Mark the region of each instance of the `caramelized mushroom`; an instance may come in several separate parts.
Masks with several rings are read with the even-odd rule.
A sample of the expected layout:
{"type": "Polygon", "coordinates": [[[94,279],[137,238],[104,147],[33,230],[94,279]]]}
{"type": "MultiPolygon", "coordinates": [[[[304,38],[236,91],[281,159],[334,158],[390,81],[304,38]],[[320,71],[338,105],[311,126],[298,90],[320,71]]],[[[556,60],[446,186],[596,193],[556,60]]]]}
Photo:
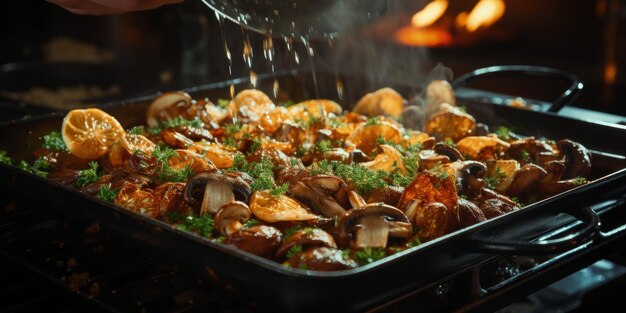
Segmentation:
{"type": "Polygon", "coordinates": [[[251,188],[244,180],[239,177],[221,174],[220,172],[202,172],[192,177],[187,184],[183,193],[185,201],[190,205],[196,207],[201,204],[199,210],[200,214],[208,213],[215,214],[221,206],[236,200],[247,203],[250,197],[251,192],[251,188]],[[203,200],[200,202],[200,197],[203,200]]]}
{"type": "Polygon", "coordinates": [[[514,197],[518,197],[546,176],[546,171],[542,168],[534,164],[526,164],[519,170],[513,179],[507,191],[507,195],[514,197]]]}
{"type": "Polygon", "coordinates": [[[319,219],[321,217],[310,212],[298,202],[286,195],[274,196],[267,191],[258,191],[254,193],[250,202],[250,209],[255,216],[259,219],[266,222],[271,223],[282,221],[306,221],[319,219]]]}
{"type": "Polygon", "coordinates": [[[367,195],[365,202],[370,203],[382,202],[389,205],[396,207],[398,204],[402,195],[404,188],[397,186],[389,186],[385,187],[376,189],[367,195]]]}
{"type": "Polygon", "coordinates": [[[388,205],[380,203],[374,203],[355,209],[350,210],[340,218],[338,225],[339,229],[339,235],[343,240],[349,237],[354,231],[354,239],[351,245],[354,248],[377,247],[384,248],[387,244],[388,237],[409,238],[412,234],[412,225],[402,211],[388,205]]]}
{"type": "Polygon", "coordinates": [[[402,156],[394,147],[387,145],[380,145],[380,147],[383,151],[376,156],[374,160],[370,162],[362,163],[363,166],[369,169],[374,170],[382,170],[390,173],[398,170],[401,174],[405,175],[407,172],[402,160],[402,156]]]}
{"type": "Polygon", "coordinates": [[[447,234],[457,229],[459,222],[458,208],[454,210],[439,202],[432,202],[422,206],[418,204],[415,215],[415,222],[417,229],[417,236],[423,241],[429,241],[447,234]]]}
{"type": "Polygon", "coordinates": [[[341,250],[325,247],[321,247],[319,248],[310,249],[302,253],[298,254],[289,259],[287,262],[291,267],[310,270],[323,271],[330,271],[345,270],[357,267],[358,265],[355,261],[345,255],[341,250]]]}
{"type": "Polygon", "coordinates": [[[460,228],[464,228],[481,222],[485,221],[486,219],[485,215],[482,210],[472,202],[466,199],[460,198],[459,201],[459,215],[460,225],[459,223],[460,228]]]}
{"type": "Polygon", "coordinates": [[[438,154],[433,150],[421,150],[419,153],[419,162],[420,168],[427,170],[433,169],[435,165],[439,164],[443,164],[450,163],[450,158],[445,155],[438,154]]]}
{"type": "Polygon", "coordinates": [[[156,98],[149,107],[146,114],[146,122],[149,127],[157,127],[161,121],[173,118],[179,116],[182,108],[188,107],[191,103],[192,99],[190,95],[184,92],[171,92],[169,93],[165,93],[156,98]]]}
{"type": "Polygon", "coordinates": [[[456,142],[467,136],[471,135],[475,131],[476,122],[474,118],[455,107],[444,102],[441,106],[441,111],[431,116],[427,119],[425,128],[426,132],[433,136],[438,140],[442,140],[449,138],[456,142]]]}
{"type": "Polygon", "coordinates": [[[281,231],[274,227],[265,225],[259,225],[233,233],[225,238],[224,243],[234,245],[240,249],[256,255],[268,258],[274,255],[275,251],[277,250],[281,243],[283,235],[281,231]]]}
{"type": "Polygon", "coordinates": [[[250,210],[246,204],[240,201],[236,201],[225,204],[220,208],[215,215],[214,220],[214,224],[219,233],[225,236],[230,235],[242,229],[245,222],[249,220],[251,214],[250,210]]]}
{"type": "Polygon", "coordinates": [[[290,191],[291,195],[311,206],[316,211],[326,217],[337,217],[341,216],[345,213],[348,206],[348,190],[346,184],[339,178],[334,176],[320,175],[306,177],[291,187],[290,191]]]}
{"type": "Polygon", "coordinates": [[[306,228],[297,231],[283,242],[277,251],[275,255],[277,259],[282,259],[289,251],[293,246],[300,246],[304,250],[317,247],[337,248],[335,241],[331,235],[322,229],[316,228],[306,228]]]}
{"type": "Polygon", "coordinates": [[[370,117],[378,116],[382,115],[386,116],[399,117],[404,106],[404,100],[400,94],[391,88],[383,88],[371,93],[369,93],[363,96],[357,103],[353,111],[354,112],[370,117]]]}
{"type": "Polygon", "coordinates": [[[517,210],[520,208],[507,202],[503,201],[499,199],[488,199],[481,204],[480,208],[483,213],[487,219],[493,218],[503,214],[517,210]]]}
{"type": "Polygon", "coordinates": [[[566,139],[557,142],[557,147],[560,152],[560,156],[564,157],[565,163],[565,172],[563,176],[563,179],[567,180],[579,177],[588,177],[591,171],[591,153],[582,145],[576,142],[566,139]]]}
{"type": "Polygon", "coordinates": [[[433,148],[434,152],[440,155],[443,155],[448,157],[451,162],[460,161],[464,161],[464,158],[462,154],[454,147],[450,145],[443,143],[436,143],[433,148]]]}
{"type": "Polygon", "coordinates": [[[509,143],[501,140],[493,136],[468,136],[455,143],[458,151],[472,159],[482,161],[496,159],[498,159],[498,155],[510,147],[509,143]]]}

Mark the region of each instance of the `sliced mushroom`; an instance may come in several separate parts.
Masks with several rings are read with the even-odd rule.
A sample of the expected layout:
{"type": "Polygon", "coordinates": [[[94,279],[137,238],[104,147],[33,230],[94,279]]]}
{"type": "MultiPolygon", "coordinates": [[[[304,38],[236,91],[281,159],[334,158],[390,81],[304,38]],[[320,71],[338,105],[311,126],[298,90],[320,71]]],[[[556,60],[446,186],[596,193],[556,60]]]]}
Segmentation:
{"type": "Polygon", "coordinates": [[[182,134],[172,129],[166,129],[161,132],[161,138],[169,147],[173,147],[179,149],[185,149],[193,145],[194,143],[193,141],[182,134]]]}
{"type": "Polygon", "coordinates": [[[216,171],[214,172],[204,172],[197,174],[190,179],[187,184],[183,193],[185,201],[192,206],[197,208],[200,203],[199,213],[202,214],[206,213],[215,214],[221,206],[236,200],[247,203],[250,198],[251,191],[250,187],[242,178],[223,174],[216,171]],[[200,202],[199,198],[202,198],[202,202],[200,202]]]}
{"type": "Polygon", "coordinates": [[[558,182],[562,178],[566,168],[565,167],[565,163],[562,161],[549,161],[544,167],[544,168],[547,174],[541,181],[542,182],[558,182]]]}
{"type": "Polygon", "coordinates": [[[534,164],[526,164],[517,172],[510,185],[507,190],[506,194],[512,197],[519,197],[519,196],[545,177],[547,173],[544,169],[534,164]]]}
{"type": "Polygon", "coordinates": [[[248,205],[240,201],[233,201],[222,206],[217,212],[214,217],[214,225],[221,235],[227,236],[242,229],[244,223],[248,221],[251,215],[248,205]]]}
{"type": "Polygon", "coordinates": [[[303,253],[298,254],[289,259],[287,262],[291,267],[310,270],[323,271],[332,271],[345,270],[357,267],[359,265],[355,261],[345,255],[341,250],[325,247],[320,247],[307,250],[303,253]]]}
{"type": "Polygon", "coordinates": [[[224,243],[234,245],[240,249],[256,255],[268,258],[271,258],[280,245],[282,240],[283,235],[281,231],[274,227],[265,225],[259,225],[233,233],[225,238],[224,243]]]}
{"type": "Polygon", "coordinates": [[[411,221],[414,218],[415,210],[420,207],[426,206],[430,203],[437,202],[443,203],[458,219],[458,199],[456,183],[452,175],[443,172],[435,173],[430,171],[426,171],[418,174],[413,181],[405,189],[397,207],[404,212],[411,221]]]}
{"type": "MultiPolygon", "coordinates": [[[[366,200],[365,200],[355,191],[350,191],[348,197],[352,208],[356,209],[364,206],[367,204],[366,200]]],[[[380,201],[375,201],[378,202],[382,202],[380,201]]]]}
{"type": "Polygon", "coordinates": [[[179,182],[167,182],[156,187],[153,191],[154,196],[158,201],[159,212],[159,216],[163,216],[165,214],[169,212],[176,211],[179,207],[182,201],[182,195],[186,184],[179,182]]]}
{"type": "Polygon", "coordinates": [[[146,122],[149,127],[157,127],[161,121],[167,120],[179,116],[183,108],[190,106],[192,99],[190,95],[184,92],[172,92],[163,94],[156,98],[150,105],[146,113],[146,122]]]}
{"type": "Polygon", "coordinates": [[[510,144],[494,136],[468,136],[455,143],[458,151],[472,159],[482,161],[494,159],[498,159],[498,155],[509,148],[510,144]]]}
{"type": "Polygon", "coordinates": [[[425,170],[429,170],[435,167],[438,163],[439,165],[443,164],[450,163],[450,158],[445,155],[438,154],[433,150],[421,150],[419,153],[419,163],[421,168],[425,170]]]}
{"type": "Polygon", "coordinates": [[[438,140],[443,140],[449,138],[456,142],[467,136],[473,134],[475,130],[476,122],[474,118],[455,107],[444,102],[441,106],[441,110],[428,118],[426,122],[425,131],[433,136],[438,140]]]}
{"type": "Polygon", "coordinates": [[[387,145],[380,145],[380,147],[383,151],[376,156],[374,160],[370,162],[362,163],[363,166],[371,170],[382,170],[391,173],[397,170],[402,174],[405,175],[407,172],[402,160],[402,156],[394,147],[387,145]]]}
{"type": "Polygon", "coordinates": [[[271,223],[282,221],[304,221],[320,219],[320,216],[312,213],[294,199],[284,195],[274,196],[267,191],[258,191],[253,194],[250,203],[250,211],[259,219],[266,222],[271,223]]]}
{"type": "Polygon", "coordinates": [[[343,215],[349,206],[348,189],[345,183],[339,178],[334,176],[320,175],[306,177],[291,187],[290,191],[291,195],[311,206],[316,211],[326,217],[338,217],[343,215]]]}
{"type": "Polygon", "coordinates": [[[396,117],[401,115],[404,105],[404,100],[400,94],[391,88],[383,88],[371,93],[369,93],[363,96],[357,103],[352,111],[369,117],[373,117],[382,115],[396,117]]]}
{"type": "Polygon", "coordinates": [[[443,143],[436,143],[433,148],[434,152],[440,155],[444,155],[448,157],[450,161],[454,162],[457,161],[464,161],[464,158],[462,154],[454,147],[450,145],[443,143]]]}
{"type": "Polygon", "coordinates": [[[560,156],[564,157],[565,161],[565,172],[563,176],[563,179],[567,180],[579,177],[583,177],[587,178],[591,172],[591,153],[582,145],[576,142],[566,139],[557,142],[557,147],[560,152],[560,156]]]}
{"type": "Polygon", "coordinates": [[[487,168],[487,176],[496,179],[495,190],[501,193],[505,193],[508,189],[512,182],[515,176],[520,169],[520,165],[518,161],[512,159],[510,160],[490,160],[486,162],[487,168]]]}
{"type": "Polygon", "coordinates": [[[460,225],[459,223],[460,228],[464,228],[487,220],[484,214],[477,205],[467,199],[459,198],[459,215],[460,225]]]}
{"type": "Polygon", "coordinates": [[[403,141],[402,134],[398,125],[387,120],[380,119],[374,124],[363,123],[358,127],[348,136],[347,140],[354,144],[359,149],[368,154],[372,153],[378,146],[377,139],[382,138],[387,142],[400,143],[403,141]]]}
{"type": "Polygon", "coordinates": [[[510,146],[505,153],[510,157],[518,161],[523,164],[530,163],[534,163],[540,166],[544,166],[546,162],[556,160],[559,158],[554,148],[545,142],[536,139],[532,137],[511,141],[510,146]]]}
{"type": "Polygon", "coordinates": [[[337,248],[335,241],[331,235],[322,229],[316,228],[306,228],[297,231],[283,242],[277,251],[275,255],[277,259],[282,259],[289,251],[293,246],[299,246],[306,250],[310,248],[318,247],[337,248]]]}
{"type": "Polygon", "coordinates": [[[409,238],[412,234],[412,225],[402,211],[388,205],[380,203],[374,203],[355,209],[350,210],[340,218],[338,225],[339,229],[339,235],[341,239],[349,238],[352,233],[354,233],[354,239],[351,245],[354,248],[377,247],[384,248],[387,244],[388,237],[409,238]]]}

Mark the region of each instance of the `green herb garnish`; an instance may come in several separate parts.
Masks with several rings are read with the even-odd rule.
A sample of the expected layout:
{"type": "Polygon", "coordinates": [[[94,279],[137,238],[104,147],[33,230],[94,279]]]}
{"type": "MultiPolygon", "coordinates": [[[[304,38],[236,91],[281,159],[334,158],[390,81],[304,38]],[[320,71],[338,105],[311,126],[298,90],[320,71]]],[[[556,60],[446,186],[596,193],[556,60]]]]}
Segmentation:
{"type": "Polygon", "coordinates": [[[386,256],[386,252],[384,249],[367,247],[355,252],[354,259],[361,265],[368,264],[381,259],[386,256]]]}
{"type": "Polygon", "coordinates": [[[98,181],[100,177],[98,173],[99,164],[94,161],[92,161],[88,163],[89,167],[90,168],[83,170],[79,171],[79,173],[78,177],[76,181],[76,185],[80,187],[83,187],[87,185],[98,181]]]}
{"type": "Polygon", "coordinates": [[[295,245],[291,247],[286,254],[286,258],[291,258],[296,255],[303,252],[303,247],[300,245],[295,245]]]}
{"type": "Polygon", "coordinates": [[[192,120],[188,120],[180,116],[178,116],[171,119],[166,120],[162,122],[156,127],[147,129],[147,131],[155,135],[159,134],[162,130],[167,129],[180,127],[184,127],[203,128],[205,124],[197,117],[192,120]]]}
{"type": "Polygon", "coordinates": [[[503,126],[501,126],[496,129],[495,133],[498,138],[505,141],[509,141],[513,136],[512,135],[512,131],[510,128],[503,126]]]}
{"type": "Polygon", "coordinates": [[[169,163],[169,159],[177,155],[177,153],[169,147],[161,145],[157,145],[155,149],[152,154],[156,158],[158,163],[156,173],[157,177],[160,182],[183,182],[187,180],[193,176],[193,172],[189,164],[181,169],[173,169],[169,163]]]}
{"type": "Polygon", "coordinates": [[[332,142],[329,140],[322,140],[318,142],[316,146],[316,150],[320,153],[322,153],[322,154],[329,151],[333,149],[332,142]]]}
{"type": "Polygon", "coordinates": [[[578,185],[582,185],[587,183],[587,179],[584,177],[580,176],[571,180],[573,184],[578,185]]]}
{"type": "Polygon", "coordinates": [[[289,184],[287,183],[285,183],[280,186],[278,186],[274,188],[270,191],[271,195],[275,197],[278,197],[286,193],[289,189],[289,184]]]}
{"type": "Polygon", "coordinates": [[[12,160],[11,159],[8,155],[6,151],[2,150],[0,150],[0,163],[4,163],[10,165],[12,164],[12,160]]]}
{"type": "Polygon", "coordinates": [[[526,150],[522,150],[520,153],[520,159],[525,162],[530,163],[531,161],[530,155],[526,150]]]}
{"type": "Polygon", "coordinates": [[[33,164],[34,165],[31,165],[27,162],[23,160],[18,164],[18,167],[23,170],[42,177],[46,177],[48,176],[48,172],[50,169],[50,164],[43,156],[38,158],[37,158],[33,164]]]}
{"type": "Polygon", "coordinates": [[[63,140],[61,133],[57,131],[53,131],[48,134],[42,137],[43,142],[42,147],[49,150],[62,151],[66,151],[68,150],[63,140]]]}
{"type": "Polygon", "coordinates": [[[222,99],[218,99],[216,104],[220,107],[225,109],[226,108],[229,106],[230,102],[230,100],[221,98],[222,99]]]}
{"type": "Polygon", "coordinates": [[[98,198],[105,201],[114,202],[115,198],[116,198],[119,191],[115,191],[110,188],[110,185],[104,185],[99,191],[96,196],[98,198]]]}
{"type": "Polygon", "coordinates": [[[211,236],[214,230],[214,220],[209,214],[205,214],[198,217],[191,215],[187,216],[182,222],[181,224],[176,225],[176,228],[183,230],[197,233],[203,237],[207,237],[211,236]]]}

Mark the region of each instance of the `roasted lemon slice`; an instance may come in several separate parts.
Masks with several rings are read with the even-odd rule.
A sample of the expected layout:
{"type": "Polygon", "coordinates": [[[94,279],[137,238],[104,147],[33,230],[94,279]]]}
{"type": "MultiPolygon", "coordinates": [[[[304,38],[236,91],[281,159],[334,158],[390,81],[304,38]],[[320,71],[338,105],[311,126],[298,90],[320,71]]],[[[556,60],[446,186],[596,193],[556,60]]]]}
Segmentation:
{"type": "Polygon", "coordinates": [[[126,133],[123,128],[116,119],[99,109],[91,108],[87,109],[71,110],[64,119],[62,126],[62,136],[65,143],[71,153],[80,158],[93,160],[107,153],[111,145],[126,133]]]}

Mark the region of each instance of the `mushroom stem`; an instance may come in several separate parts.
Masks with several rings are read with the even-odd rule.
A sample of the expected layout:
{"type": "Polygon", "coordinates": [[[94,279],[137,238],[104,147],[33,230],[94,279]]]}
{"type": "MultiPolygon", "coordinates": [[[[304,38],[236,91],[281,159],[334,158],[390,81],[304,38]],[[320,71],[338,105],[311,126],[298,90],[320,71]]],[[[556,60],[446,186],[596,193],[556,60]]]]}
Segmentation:
{"type": "Polygon", "coordinates": [[[369,215],[361,218],[355,236],[354,248],[364,248],[369,247],[382,248],[386,247],[388,237],[390,228],[389,222],[384,217],[375,215],[369,215]]]}
{"type": "Polygon", "coordinates": [[[367,204],[365,200],[357,193],[354,191],[350,191],[349,194],[349,201],[351,205],[354,209],[362,207],[366,205],[367,204]]]}
{"type": "Polygon", "coordinates": [[[205,187],[202,204],[201,205],[200,214],[211,213],[209,214],[214,214],[218,211],[220,207],[228,203],[235,201],[234,194],[229,183],[224,181],[214,181],[208,181],[205,187]]]}
{"type": "Polygon", "coordinates": [[[390,227],[389,230],[389,236],[395,238],[407,238],[413,235],[412,223],[409,223],[396,221],[392,221],[388,223],[390,227]]]}

